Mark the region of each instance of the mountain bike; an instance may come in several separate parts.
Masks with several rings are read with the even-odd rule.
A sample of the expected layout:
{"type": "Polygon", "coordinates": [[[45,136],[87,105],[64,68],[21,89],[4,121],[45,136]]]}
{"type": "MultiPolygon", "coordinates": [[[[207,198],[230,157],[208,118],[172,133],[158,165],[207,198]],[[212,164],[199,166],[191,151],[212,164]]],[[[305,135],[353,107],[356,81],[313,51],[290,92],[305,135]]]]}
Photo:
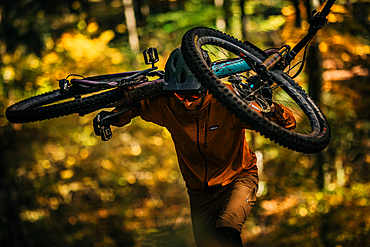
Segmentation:
{"type": "MultiPolygon", "coordinates": [[[[181,49],[185,60],[188,66],[197,79],[203,83],[215,97],[229,110],[259,133],[285,147],[304,153],[314,153],[323,150],[330,142],[331,133],[329,125],[323,113],[315,103],[299,85],[293,80],[302,70],[304,63],[293,77],[289,76],[290,66],[296,56],[303,48],[307,49],[308,45],[317,32],[328,22],[327,17],[335,0],[328,0],[321,12],[313,11],[309,29],[307,34],[292,48],[286,45],[269,55],[248,41],[242,42],[222,32],[202,27],[189,30],[183,37],[181,49]],[[288,130],[270,120],[269,116],[272,95],[272,102],[284,105],[293,113],[297,122],[296,130],[288,130]],[[232,84],[233,91],[228,88],[227,84],[232,84]],[[266,113],[261,114],[256,112],[266,113]]],[[[302,61],[305,62],[306,50],[302,61]]]]}
{"type": "MultiPolygon", "coordinates": [[[[327,16],[335,0],[329,0],[325,5],[322,11],[313,13],[310,26],[307,35],[303,37],[293,49],[286,45],[268,55],[262,50],[248,41],[243,42],[220,31],[205,27],[198,27],[190,30],[182,37],[181,50],[188,66],[198,80],[207,87],[212,95],[217,99],[229,110],[254,130],[271,140],[289,149],[304,153],[315,153],[323,150],[329,144],[331,134],[329,125],[323,113],[315,103],[299,85],[285,71],[300,51],[308,45],[314,36],[327,22],[327,16]],[[286,129],[276,124],[269,118],[272,102],[283,105],[293,113],[298,126],[293,130],[286,129]],[[233,90],[228,89],[228,85],[232,86],[233,90]]],[[[9,107],[6,112],[7,119],[13,123],[24,123],[49,119],[77,113],[81,116],[103,108],[118,107],[122,109],[117,112],[113,112],[98,121],[109,123],[109,119],[131,109],[134,102],[149,97],[160,97],[169,93],[162,90],[165,75],[164,71],[158,69],[154,64],[159,61],[157,50],[152,47],[143,51],[145,64],[152,67],[144,70],[89,77],[71,75],[64,79],[59,80],[59,89],[21,101],[9,107]]],[[[112,136],[110,126],[102,124],[101,131],[103,140],[109,140],[112,136]]]]}

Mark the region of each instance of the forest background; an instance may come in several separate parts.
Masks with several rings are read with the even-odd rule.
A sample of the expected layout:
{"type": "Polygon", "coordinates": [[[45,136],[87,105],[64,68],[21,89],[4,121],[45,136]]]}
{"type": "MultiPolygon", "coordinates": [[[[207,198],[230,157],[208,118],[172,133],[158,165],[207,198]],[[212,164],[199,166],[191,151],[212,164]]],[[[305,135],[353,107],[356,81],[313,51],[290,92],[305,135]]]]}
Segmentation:
{"type": "MultiPolygon", "coordinates": [[[[186,189],[177,166],[177,161],[170,135],[166,130],[137,118],[128,127],[114,129],[113,139],[105,143],[93,134],[92,121],[96,113],[80,117],[76,115],[29,124],[10,124],[4,116],[6,108],[19,100],[58,88],[57,81],[71,74],[93,75],[145,68],[140,51],[151,46],[157,47],[160,55],[159,69],[163,69],[170,52],[180,45],[182,35],[189,29],[196,26],[206,26],[222,30],[242,40],[250,41],[263,49],[278,47],[284,43],[293,44],[306,33],[311,10],[320,6],[320,1],[276,0],[73,0],[13,0],[0,2],[0,235],[0,246],[194,246],[191,227],[186,189]]],[[[257,154],[261,182],[257,202],[244,228],[242,236],[246,246],[370,246],[370,84],[369,80],[370,46],[370,2],[362,0],[337,0],[328,18],[330,22],[318,34],[308,49],[308,63],[297,80],[319,104],[327,117],[332,129],[331,144],[319,154],[305,155],[284,149],[252,132],[246,133],[249,144],[257,154]]]]}

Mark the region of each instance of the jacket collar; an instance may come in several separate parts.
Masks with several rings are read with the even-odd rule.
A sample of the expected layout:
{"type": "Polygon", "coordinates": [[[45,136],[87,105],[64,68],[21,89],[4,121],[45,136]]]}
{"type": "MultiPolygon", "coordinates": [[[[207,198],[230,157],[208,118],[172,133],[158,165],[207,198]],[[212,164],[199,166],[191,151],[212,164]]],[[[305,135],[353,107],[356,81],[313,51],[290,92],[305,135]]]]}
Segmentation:
{"type": "Polygon", "coordinates": [[[205,96],[204,101],[200,109],[196,112],[189,113],[181,103],[174,95],[170,95],[170,99],[171,103],[170,105],[173,106],[170,108],[173,108],[174,112],[177,112],[182,115],[187,115],[198,116],[204,112],[205,112],[213,98],[211,94],[208,92],[205,96]]]}

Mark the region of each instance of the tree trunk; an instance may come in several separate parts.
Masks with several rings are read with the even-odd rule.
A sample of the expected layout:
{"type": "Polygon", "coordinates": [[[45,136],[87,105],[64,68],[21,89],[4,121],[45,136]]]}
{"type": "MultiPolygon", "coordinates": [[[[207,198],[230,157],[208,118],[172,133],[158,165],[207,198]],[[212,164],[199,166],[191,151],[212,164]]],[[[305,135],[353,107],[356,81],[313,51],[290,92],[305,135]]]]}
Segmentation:
{"type": "Polygon", "coordinates": [[[243,41],[247,40],[247,16],[245,12],[245,0],[240,0],[241,16],[241,25],[242,39],[243,41]]]}
{"type": "Polygon", "coordinates": [[[224,14],[225,22],[225,31],[226,33],[230,33],[231,29],[230,31],[230,18],[232,17],[231,8],[231,0],[224,0],[223,5],[224,14]]]}
{"type": "MultiPolygon", "coordinates": [[[[321,109],[321,100],[322,74],[322,60],[321,55],[319,49],[319,37],[315,36],[312,41],[308,48],[306,64],[306,71],[308,78],[308,93],[321,109]]],[[[325,161],[324,151],[323,151],[313,155],[314,160],[314,164],[313,168],[317,173],[316,184],[318,191],[323,191],[325,186],[325,172],[323,168],[325,161]]],[[[327,214],[321,214],[319,218],[318,227],[318,231],[317,246],[330,246],[327,236],[330,222],[328,218],[327,214]]],[[[312,8],[309,0],[305,0],[306,8],[307,20],[310,22],[312,8]]],[[[318,4],[315,1],[314,4],[318,4]]]]}
{"type": "Polygon", "coordinates": [[[129,36],[129,40],[130,48],[135,54],[139,53],[140,50],[139,41],[136,24],[135,12],[134,11],[132,0],[123,0],[125,18],[129,36]]]}
{"type": "Polygon", "coordinates": [[[28,237],[22,226],[22,221],[19,216],[20,212],[20,205],[18,199],[18,189],[10,172],[11,169],[17,168],[12,166],[17,161],[11,160],[7,157],[7,152],[12,152],[13,150],[17,150],[17,142],[16,144],[17,136],[10,128],[4,127],[0,132],[2,139],[0,143],[0,158],[3,163],[0,167],[0,218],[1,216],[0,225],[0,246],[20,246],[25,247],[34,246],[28,237]]]}
{"type": "Polygon", "coordinates": [[[295,9],[296,14],[295,25],[296,27],[300,27],[301,25],[302,20],[301,13],[299,7],[299,0],[292,0],[293,5],[295,9]]]}

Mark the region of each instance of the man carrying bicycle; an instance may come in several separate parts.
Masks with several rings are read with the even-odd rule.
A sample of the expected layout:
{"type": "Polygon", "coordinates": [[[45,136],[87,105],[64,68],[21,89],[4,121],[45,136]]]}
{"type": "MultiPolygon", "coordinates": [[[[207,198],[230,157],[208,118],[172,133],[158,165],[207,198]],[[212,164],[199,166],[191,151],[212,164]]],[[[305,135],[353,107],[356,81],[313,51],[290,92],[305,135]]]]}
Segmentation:
{"type": "MultiPolygon", "coordinates": [[[[249,127],[223,107],[195,78],[186,65],[181,54],[180,47],[172,52],[166,64],[164,90],[173,92],[165,96],[144,99],[136,104],[135,108],[116,117],[112,125],[123,126],[129,123],[133,117],[139,116],[146,121],[155,123],[168,129],[172,136],[178,159],[179,166],[187,187],[190,200],[191,215],[195,240],[198,246],[210,247],[223,246],[243,246],[241,236],[242,227],[246,220],[256,200],[256,193],[258,189],[258,174],[255,154],[249,147],[245,138],[245,130],[249,127]]],[[[283,106],[271,102],[271,112],[264,115],[287,129],[295,129],[295,120],[291,112],[283,106]]],[[[94,121],[95,132],[99,135],[97,117],[94,121]]]]}

